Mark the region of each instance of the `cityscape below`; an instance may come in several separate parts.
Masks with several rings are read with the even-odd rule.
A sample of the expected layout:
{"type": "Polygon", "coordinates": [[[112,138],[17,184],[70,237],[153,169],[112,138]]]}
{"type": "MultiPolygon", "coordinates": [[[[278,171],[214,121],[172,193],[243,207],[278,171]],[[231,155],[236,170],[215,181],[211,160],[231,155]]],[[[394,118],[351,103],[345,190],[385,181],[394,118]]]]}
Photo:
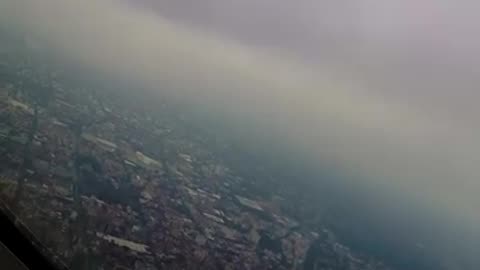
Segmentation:
{"type": "Polygon", "coordinates": [[[354,251],[341,244],[329,228],[314,226],[292,216],[295,211],[289,198],[276,188],[267,189],[264,183],[247,179],[209,148],[211,139],[200,133],[193,134],[183,131],[181,117],[175,116],[164,103],[150,109],[121,96],[105,91],[68,85],[62,77],[62,73],[28,58],[12,59],[4,57],[1,63],[0,94],[0,198],[46,247],[71,269],[352,269],[391,269],[375,258],[354,251]]]}
{"type": "Polygon", "coordinates": [[[395,0],[391,1],[271,0],[81,0],[0,0],[0,228],[0,270],[163,270],[480,270],[480,216],[479,211],[480,115],[480,75],[479,2],[395,0]]]}

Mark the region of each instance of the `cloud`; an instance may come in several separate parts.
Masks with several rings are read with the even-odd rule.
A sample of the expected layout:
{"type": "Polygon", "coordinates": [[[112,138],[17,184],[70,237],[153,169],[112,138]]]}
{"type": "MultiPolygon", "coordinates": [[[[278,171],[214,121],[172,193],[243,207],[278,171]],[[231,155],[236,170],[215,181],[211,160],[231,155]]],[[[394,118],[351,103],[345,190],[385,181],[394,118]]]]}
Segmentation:
{"type": "Polygon", "coordinates": [[[122,2],[110,0],[86,0],[82,1],[64,0],[3,0],[0,4],[0,24],[33,36],[53,53],[96,72],[122,78],[151,91],[177,99],[192,106],[207,107],[222,113],[233,122],[250,122],[252,129],[249,136],[255,136],[257,131],[268,134],[318,162],[329,161],[346,172],[359,175],[364,181],[350,184],[378,187],[378,192],[394,192],[435,207],[451,217],[471,222],[479,222],[477,191],[479,187],[477,165],[479,161],[478,125],[471,122],[460,122],[428,108],[412,105],[368,89],[366,83],[337,72],[326,66],[308,64],[281,50],[266,50],[256,46],[246,45],[224,36],[186,26],[122,2]]]}

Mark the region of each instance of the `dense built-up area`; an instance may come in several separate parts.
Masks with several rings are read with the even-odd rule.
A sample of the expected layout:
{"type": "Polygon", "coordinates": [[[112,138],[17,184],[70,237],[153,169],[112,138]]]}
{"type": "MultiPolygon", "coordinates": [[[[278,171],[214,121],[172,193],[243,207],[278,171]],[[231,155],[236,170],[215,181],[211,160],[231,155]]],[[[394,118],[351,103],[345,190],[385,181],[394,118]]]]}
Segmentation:
{"type": "Polygon", "coordinates": [[[5,62],[2,66],[3,75],[0,82],[0,185],[1,197],[42,242],[73,269],[387,269],[375,261],[356,256],[347,248],[337,243],[332,233],[327,230],[316,231],[303,225],[301,220],[295,220],[282,211],[280,194],[273,200],[253,195],[244,183],[245,179],[223,163],[202,141],[201,134],[186,135],[180,131],[178,120],[168,118],[169,113],[162,111],[162,105],[154,112],[142,110],[119,97],[90,89],[66,86],[61,83],[56,72],[40,72],[25,62],[15,65],[5,62]]]}

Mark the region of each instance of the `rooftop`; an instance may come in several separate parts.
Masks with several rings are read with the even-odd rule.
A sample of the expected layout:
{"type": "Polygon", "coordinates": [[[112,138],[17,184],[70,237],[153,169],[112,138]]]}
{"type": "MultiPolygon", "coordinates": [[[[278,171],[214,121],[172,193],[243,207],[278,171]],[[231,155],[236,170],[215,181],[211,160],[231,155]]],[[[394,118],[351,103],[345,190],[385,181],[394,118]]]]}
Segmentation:
{"type": "Polygon", "coordinates": [[[264,210],[257,202],[247,198],[236,195],[237,196],[235,196],[239,203],[244,206],[248,208],[250,208],[259,211],[264,211],[264,210]]]}
{"type": "Polygon", "coordinates": [[[134,251],[141,253],[148,253],[147,248],[149,247],[143,244],[137,243],[124,239],[123,239],[109,235],[107,235],[97,232],[97,236],[105,240],[113,243],[117,245],[122,247],[126,247],[134,251]]]}

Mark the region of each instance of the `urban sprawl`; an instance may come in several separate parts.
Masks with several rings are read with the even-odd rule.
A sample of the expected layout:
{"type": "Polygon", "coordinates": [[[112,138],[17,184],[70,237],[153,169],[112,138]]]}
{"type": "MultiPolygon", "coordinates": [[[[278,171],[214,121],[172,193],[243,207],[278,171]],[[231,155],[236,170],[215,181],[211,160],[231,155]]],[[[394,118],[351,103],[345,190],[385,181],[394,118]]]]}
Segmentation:
{"type": "Polygon", "coordinates": [[[189,140],[177,133],[176,123],[163,114],[161,105],[155,113],[129,106],[129,101],[111,97],[91,89],[63,85],[54,71],[39,71],[25,61],[14,65],[5,61],[1,67],[3,73],[0,84],[0,197],[44,245],[55,254],[71,269],[388,269],[377,262],[356,254],[337,242],[330,231],[309,228],[282,211],[281,204],[289,203],[279,193],[273,198],[265,198],[252,194],[244,183],[249,180],[239,175],[198,140],[189,140]]]}

